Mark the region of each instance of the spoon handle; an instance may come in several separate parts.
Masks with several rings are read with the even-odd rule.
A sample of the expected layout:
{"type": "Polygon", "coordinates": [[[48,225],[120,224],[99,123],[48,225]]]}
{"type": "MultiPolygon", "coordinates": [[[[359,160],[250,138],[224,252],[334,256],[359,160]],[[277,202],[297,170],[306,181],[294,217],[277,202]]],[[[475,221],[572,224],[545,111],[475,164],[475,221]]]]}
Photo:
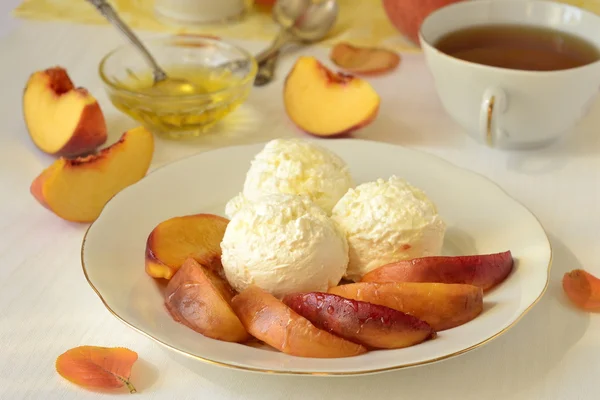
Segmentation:
{"type": "Polygon", "coordinates": [[[155,83],[166,79],[166,74],[143,44],[131,30],[122,20],[110,4],[105,0],[86,0],[90,3],[114,26],[119,29],[140,52],[146,60],[152,66],[155,83]]]}
{"type": "Polygon", "coordinates": [[[263,86],[273,81],[276,63],[280,52],[276,52],[269,57],[264,60],[259,66],[254,82],[254,86],[263,86]]]}
{"type": "Polygon", "coordinates": [[[257,54],[255,58],[259,65],[264,63],[274,55],[279,52],[282,47],[286,44],[290,42],[295,40],[295,37],[285,29],[282,29],[276,37],[270,46],[266,49],[257,54]]]}

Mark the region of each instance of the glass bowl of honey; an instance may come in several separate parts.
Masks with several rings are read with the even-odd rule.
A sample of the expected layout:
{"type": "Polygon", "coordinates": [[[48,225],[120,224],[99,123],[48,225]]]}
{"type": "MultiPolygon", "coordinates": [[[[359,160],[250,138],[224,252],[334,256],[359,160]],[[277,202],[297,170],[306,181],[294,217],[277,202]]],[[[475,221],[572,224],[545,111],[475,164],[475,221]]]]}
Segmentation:
{"type": "Polygon", "coordinates": [[[145,45],[170,78],[187,81],[190,85],[167,85],[168,90],[156,90],[152,69],[135,48],[130,45],[123,45],[113,50],[102,59],[99,68],[99,73],[109,97],[115,107],[159,135],[171,138],[182,138],[199,136],[209,131],[217,123],[237,108],[248,98],[257,70],[256,60],[249,52],[237,46],[218,39],[194,35],[178,35],[170,37],[146,41],[145,45]]]}

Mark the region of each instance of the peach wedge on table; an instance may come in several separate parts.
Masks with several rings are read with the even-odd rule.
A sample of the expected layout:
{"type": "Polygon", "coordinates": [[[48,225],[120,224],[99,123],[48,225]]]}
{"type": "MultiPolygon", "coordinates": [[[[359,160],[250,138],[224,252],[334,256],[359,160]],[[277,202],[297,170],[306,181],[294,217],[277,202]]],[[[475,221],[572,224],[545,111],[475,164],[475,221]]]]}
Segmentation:
{"type": "Polygon", "coordinates": [[[367,81],[354,76],[331,71],[313,57],[300,57],[295,64],[285,80],[284,89],[284,107],[290,119],[301,129],[308,133],[322,137],[342,135],[353,131],[367,125],[375,119],[378,113],[380,97],[367,81]]]}
{"type": "Polygon", "coordinates": [[[433,329],[425,322],[415,317],[387,307],[370,303],[348,299],[333,294],[314,292],[308,293],[296,293],[285,296],[283,300],[285,304],[310,321],[317,327],[330,332],[345,339],[358,343],[370,348],[402,348],[415,345],[435,336],[433,329]]]}
{"type": "Polygon", "coordinates": [[[144,177],[150,165],[153,155],[154,143],[152,134],[145,129],[140,127],[124,133],[119,141],[102,150],[98,154],[72,159],[61,158],[57,160],[34,180],[31,186],[31,193],[42,205],[63,219],[76,222],[92,222],[97,218],[105,205],[113,196],[126,187],[138,181],[144,177]]]}
{"type": "Polygon", "coordinates": [[[351,45],[350,43],[340,42],[331,48],[330,57],[331,61],[339,67],[352,74],[365,75],[371,75],[382,74],[393,70],[397,68],[400,62],[400,56],[396,53],[390,50],[379,48],[363,47],[351,45]]]}
{"type": "Polygon", "coordinates": [[[64,68],[55,67],[46,70],[33,73],[28,80],[23,97],[23,110],[25,122],[30,136],[36,146],[44,152],[56,155],[73,156],[85,154],[92,152],[107,140],[107,130],[105,120],[98,102],[86,89],[75,87],[64,68]]]}
{"type": "Polygon", "coordinates": [[[480,287],[485,291],[490,289],[504,281],[513,269],[514,262],[510,251],[500,253],[484,255],[460,256],[444,256],[426,257],[392,263],[378,268],[366,274],[360,281],[364,282],[419,282],[469,284],[480,287]]]}
{"type": "Polygon", "coordinates": [[[334,358],[355,356],[366,352],[367,350],[364,346],[348,341],[316,327],[308,320],[298,314],[271,294],[256,286],[250,286],[232,299],[232,307],[248,332],[258,339],[283,352],[294,356],[318,358],[334,358]]]}
{"type": "Polygon", "coordinates": [[[330,289],[329,292],[346,298],[385,306],[416,317],[426,322],[437,332],[456,327],[466,323],[477,317],[483,311],[483,292],[481,288],[472,285],[431,283],[376,283],[372,282],[366,283],[362,282],[337,286],[330,289]]]}
{"type": "Polygon", "coordinates": [[[229,220],[213,214],[196,214],[184,216],[175,217],[162,222],[155,227],[147,239],[145,257],[145,266],[147,274],[155,278],[170,279],[189,256],[205,267],[210,269],[218,275],[223,276],[221,261],[221,250],[220,245],[229,220]]]}
{"type": "Polygon", "coordinates": [[[242,342],[250,338],[239,319],[235,314],[230,305],[234,292],[228,283],[206,268],[197,263],[193,258],[188,258],[182,266],[168,283],[165,294],[165,305],[173,319],[206,336],[215,339],[233,342],[242,342]]]}

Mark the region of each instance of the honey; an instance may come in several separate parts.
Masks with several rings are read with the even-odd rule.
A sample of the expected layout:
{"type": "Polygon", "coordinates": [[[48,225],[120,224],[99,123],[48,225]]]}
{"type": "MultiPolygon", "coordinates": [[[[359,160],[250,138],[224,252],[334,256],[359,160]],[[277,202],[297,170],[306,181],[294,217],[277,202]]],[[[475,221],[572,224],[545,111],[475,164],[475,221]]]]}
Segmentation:
{"type": "Polygon", "coordinates": [[[127,79],[117,82],[118,89],[109,92],[109,97],[114,106],[157,133],[175,138],[198,135],[205,132],[224,117],[242,104],[248,96],[251,84],[243,84],[242,79],[229,70],[192,66],[174,66],[164,67],[169,77],[184,79],[192,84],[191,91],[189,85],[177,86],[170,86],[167,92],[161,90],[159,94],[154,86],[152,71],[130,72],[127,79]]]}

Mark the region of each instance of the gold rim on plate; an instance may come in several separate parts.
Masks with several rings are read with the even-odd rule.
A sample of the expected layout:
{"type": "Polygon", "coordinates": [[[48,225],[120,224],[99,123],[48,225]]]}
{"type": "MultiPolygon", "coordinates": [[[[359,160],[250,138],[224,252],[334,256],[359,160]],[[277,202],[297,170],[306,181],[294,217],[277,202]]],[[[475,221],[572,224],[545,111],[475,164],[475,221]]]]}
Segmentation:
{"type": "MultiPolygon", "coordinates": [[[[441,158],[423,152],[419,152],[451,165],[456,168],[476,175],[499,188],[505,195],[518,204],[525,208],[538,223],[542,229],[546,238],[550,252],[550,257],[548,262],[546,280],[544,287],[539,296],[510,324],[500,331],[476,344],[456,352],[418,362],[370,370],[343,372],[311,372],[305,371],[271,370],[260,368],[242,366],[208,359],[179,349],[155,337],[130,323],[114,311],[106,302],[98,290],[89,279],[84,260],[84,248],[88,233],[95,221],[90,224],[84,235],[80,253],[82,269],[86,280],[97,295],[106,309],[115,317],[127,326],[146,337],[175,352],[188,357],[208,364],[245,371],[285,375],[326,376],[341,376],[364,375],[397,370],[430,364],[463,354],[482,346],[502,335],[515,326],[541,299],[547,290],[550,279],[550,272],[553,261],[553,248],[540,220],[524,205],[512,197],[501,187],[493,181],[478,173],[455,165],[441,158]]],[[[151,173],[169,165],[170,163],[154,169],[151,173]]],[[[190,158],[199,155],[195,154],[185,158],[190,158]]],[[[114,195],[105,206],[114,198],[114,195]]]]}

